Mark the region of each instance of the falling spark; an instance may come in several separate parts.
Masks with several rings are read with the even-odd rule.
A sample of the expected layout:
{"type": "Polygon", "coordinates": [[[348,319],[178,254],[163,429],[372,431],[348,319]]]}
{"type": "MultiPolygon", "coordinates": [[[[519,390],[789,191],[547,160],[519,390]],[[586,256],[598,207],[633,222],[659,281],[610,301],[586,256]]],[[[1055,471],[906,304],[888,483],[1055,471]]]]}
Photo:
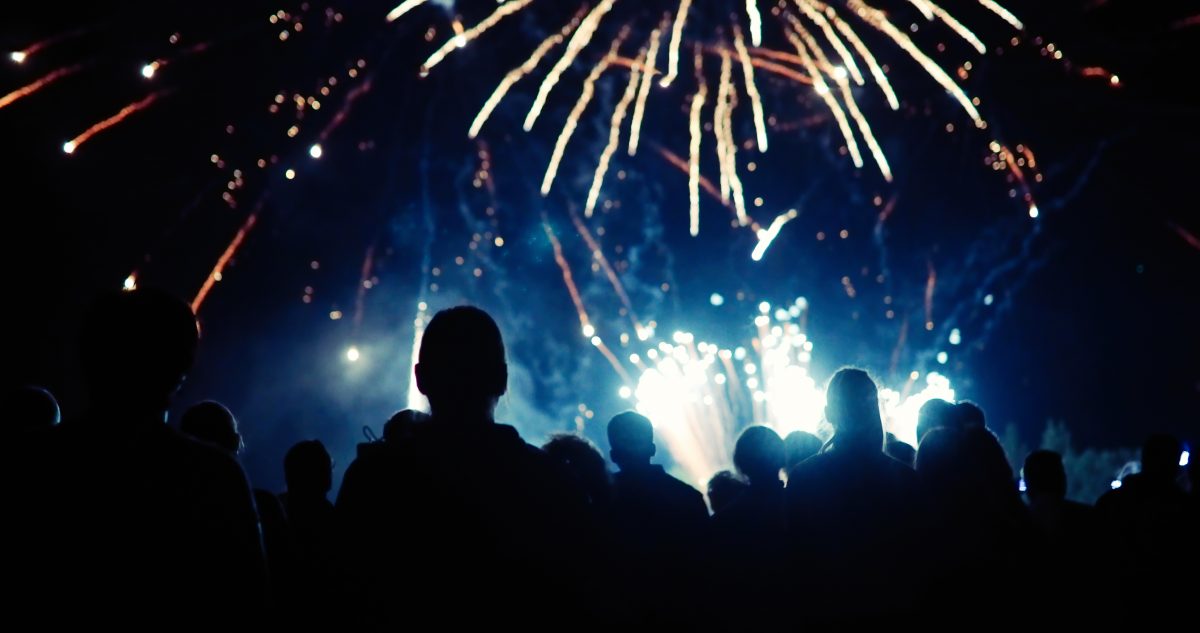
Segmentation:
{"type": "Polygon", "coordinates": [[[749,22],[749,26],[751,34],[751,41],[754,46],[761,46],[762,38],[762,21],[761,14],[757,6],[757,0],[746,0],[746,11],[749,22]]]}
{"type": "Polygon", "coordinates": [[[651,32],[645,60],[645,66],[631,124],[631,130],[627,154],[634,157],[637,152],[646,103],[651,89],[653,78],[656,73],[655,65],[660,44],[660,29],[655,29],[651,32]]]}
{"type": "Polygon", "coordinates": [[[123,283],[123,290],[128,291],[132,291],[137,289],[137,275],[136,271],[126,277],[123,283]]]}
{"type": "Polygon", "coordinates": [[[660,86],[665,88],[670,86],[678,75],[680,56],[680,48],[682,40],[683,30],[691,4],[691,0],[680,0],[680,4],[674,20],[668,55],[668,71],[661,81],[660,86]]]}
{"type": "Polygon", "coordinates": [[[702,73],[702,58],[698,49],[695,55],[696,62],[695,67],[698,85],[698,89],[692,99],[690,110],[689,127],[690,137],[688,166],[690,235],[697,236],[699,232],[699,190],[700,170],[699,166],[702,135],[701,119],[702,111],[707,95],[707,85],[702,73]]]}
{"type": "Polygon", "coordinates": [[[799,6],[808,18],[821,29],[826,39],[834,47],[842,61],[844,67],[857,85],[862,86],[865,82],[860,70],[854,60],[853,56],[829,21],[824,15],[815,9],[811,3],[800,1],[799,6]]]}
{"type": "Polygon", "coordinates": [[[746,226],[747,220],[742,183],[738,174],[736,158],[737,144],[732,133],[732,115],[737,103],[737,94],[732,81],[732,58],[728,51],[724,50],[721,56],[721,65],[719,93],[716,106],[718,111],[715,115],[714,133],[718,141],[718,154],[722,170],[722,193],[726,193],[726,187],[734,203],[739,226],[746,226]]]}
{"type": "MultiPolygon", "coordinates": [[[[629,316],[635,331],[641,331],[642,327],[631,300],[625,288],[618,275],[584,221],[572,209],[570,216],[574,225],[592,253],[593,259],[599,264],[629,316]]],[[[594,328],[590,329],[594,335],[594,328]]]]}
{"type": "Polygon", "coordinates": [[[609,139],[607,144],[601,153],[585,207],[585,217],[592,217],[599,197],[604,178],[608,170],[612,157],[619,145],[621,127],[629,107],[638,92],[640,73],[635,67],[630,73],[626,88],[620,100],[614,109],[610,123],[609,139]]]}
{"type": "Polygon", "coordinates": [[[486,32],[504,18],[522,10],[530,4],[533,0],[514,0],[500,5],[492,14],[473,27],[457,35],[446,42],[426,59],[421,68],[421,74],[425,75],[448,55],[456,49],[461,48],[486,32]]]}
{"type": "Polygon", "coordinates": [[[830,109],[839,126],[854,165],[861,168],[863,164],[862,157],[845,114],[842,108],[832,93],[821,72],[808,54],[805,44],[798,35],[789,31],[787,36],[799,54],[808,73],[813,78],[815,90],[830,109]]]}
{"type": "Polygon", "coordinates": [[[563,55],[551,69],[542,83],[532,106],[524,122],[523,127],[525,131],[530,131],[540,114],[550,93],[566,70],[571,66],[578,55],[591,41],[602,19],[613,7],[615,0],[602,0],[583,20],[574,34],[568,42],[563,55]]]}
{"type": "MultiPolygon", "coordinates": [[[[755,82],[752,62],[740,29],[735,26],[734,32],[735,38],[735,46],[743,71],[746,92],[750,99],[753,113],[759,152],[766,152],[768,148],[768,141],[762,99],[755,82]]],[[[756,0],[748,0],[752,3],[756,0]]]]}
{"type": "Polygon", "coordinates": [[[153,78],[156,72],[161,66],[163,62],[157,60],[142,66],[141,73],[144,78],[149,79],[153,78]]]}
{"type": "Polygon", "coordinates": [[[889,21],[883,12],[863,4],[860,0],[848,0],[848,5],[870,24],[888,36],[907,53],[937,82],[952,95],[979,128],[986,128],[986,123],[980,116],[975,106],[965,93],[945,71],[915,45],[909,37],[889,21]]]}
{"type": "Polygon", "coordinates": [[[205,300],[213,287],[222,277],[224,269],[235,255],[243,243],[247,235],[253,228],[257,221],[259,211],[262,205],[261,200],[257,208],[248,216],[246,221],[238,230],[233,239],[219,258],[197,294],[191,303],[192,313],[198,313],[205,300]]]}
{"type": "Polygon", "coordinates": [[[941,20],[963,39],[973,46],[978,53],[982,54],[986,53],[986,46],[974,33],[941,7],[935,3],[921,0],[932,12],[934,16],[941,20]]]}
{"type": "Polygon", "coordinates": [[[166,92],[155,92],[140,100],[124,107],[114,115],[95,124],[73,139],[63,144],[63,151],[68,154],[72,154],[83,144],[95,135],[121,122],[129,116],[150,106],[166,92]]]}
{"type": "Polygon", "coordinates": [[[775,239],[784,225],[791,220],[798,216],[798,212],[795,208],[788,211],[788,212],[781,214],[775,218],[767,229],[760,229],[757,234],[758,242],[751,254],[752,261],[760,261],[775,239]]]}
{"type": "Polygon", "coordinates": [[[814,2],[818,7],[823,6],[827,17],[832,20],[834,25],[844,38],[848,41],[858,54],[867,64],[875,81],[883,92],[891,109],[895,111],[899,109],[899,101],[882,67],[877,61],[872,52],[858,36],[851,26],[837,15],[833,8],[814,2]]]}
{"type": "Polygon", "coordinates": [[[40,90],[46,86],[62,78],[70,75],[80,70],[83,66],[76,65],[59,68],[27,85],[0,97],[0,110],[15,102],[40,90]]]}
{"type": "MultiPolygon", "coordinates": [[[[667,149],[656,145],[656,149],[659,153],[667,162],[681,171],[685,175],[689,174],[689,166],[688,161],[679,156],[667,149]]],[[[699,185],[713,200],[729,209],[731,213],[736,217],[736,213],[732,207],[726,202],[721,200],[719,192],[709,179],[702,175],[698,175],[699,185]]]]}
{"type": "Polygon", "coordinates": [[[425,3],[428,0],[406,0],[394,8],[386,15],[386,22],[392,22],[398,19],[413,9],[425,3]]]}
{"type": "Polygon", "coordinates": [[[1004,7],[993,0],[979,0],[980,4],[1007,22],[1017,30],[1024,30],[1024,25],[1017,17],[1004,7]]]}
{"type": "Polygon", "coordinates": [[[579,23],[579,13],[575,18],[558,33],[550,36],[543,41],[523,64],[508,73],[489,97],[473,121],[468,132],[469,138],[475,138],[494,110],[504,98],[513,86],[536,68],[541,61],[550,50],[563,42],[565,38],[579,23]]]}
{"type": "Polygon", "coordinates": [[[541,190],[542,195],[548,195],[554,180],[565,149],[578,124],[580,118],[594,94],[595,83],[610,65],[623,39],[625,31],[612,42],[609,54],[601,59],[594,67],[584,82],[580,94],[559,135],[542,183],[541,190]]]}
{"type": "Polygon", "coordinates": [[[937,273],[932,263],[928,261],[928,273],[924,297],[924,304],[926,327],[927,330],[931,330],[934,324],[933,319],[933,301],[937,283],[937,273]]]}
{"type": "Polygon", "coordinates": [[[594,331],[594,327],[592,326],[581,296],[574,281],[573,275],[563,253],[561,244],[545,216],[543,216],[543,228],[552,246],[555,261],[561,271],[564,283],[575,306],[580,323],[581,331],[594,331]]]}

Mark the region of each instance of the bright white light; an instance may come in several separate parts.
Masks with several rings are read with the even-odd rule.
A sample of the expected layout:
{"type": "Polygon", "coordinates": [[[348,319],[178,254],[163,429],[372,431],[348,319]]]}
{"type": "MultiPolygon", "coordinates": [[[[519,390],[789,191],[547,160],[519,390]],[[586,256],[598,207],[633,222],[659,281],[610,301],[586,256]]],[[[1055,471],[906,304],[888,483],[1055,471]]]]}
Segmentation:
{"type": "Polygon", "coordinates": [[[153,78],[159,66],[158,62],[151,62],[153,63],[146,64],[142,67],[141,72],[142,76],[147,79],[153,78]]]}
{"type": "Polygon", "coordinates": [[[948,354],[944,351],[940,351],[937,355],[936,359],[939,364],[946,364],[948,361],[948,354]]]}
{"type": "Polygon", "coordinates": [[[582,333],[585,338],[589,338],[595,335],[595,327],[589,323],[582,326],[582,333]]]}
{"type": "Polygon", "coordinates": [[[1031,205],[1028,212],[1030,218],[1035,218],[1039,217],[1040,212],[1036,205],[1031,205]]]}
{"type": "Polygon", "coordinates": [[[1181,454],[1179,464],[1180,467],[1184,467],[1188,466],[1190,457],[1189,451],[1185,450],[1181,454]]]}
{"type": "Polygon", "coordinates": [[[724,300],[723,296],[717,293],[713,293],[710,297],[710,304],[714,306],[720,306],[724,304],[724,300]]]}
{"type": "Polygon", "coordinates": [[[961,334],[959,328],[955,328],[950,332],[948,341],[952,345],[959,345],[961,342],[961,334]]]}
{"type": "Polygon", "coordinates": [[[1114,479],[1111,483],[1110,485],[1111,489],[1115,490],[1121,488],[1122,486],[1122,481],[1118,479],[1114,479]]]}
{"type": "Polygon", "coordinates": [[[758,306],[760,313],[765,315],[769,313],[771,307],[769,302],[763,301],[758,306]]]}
{"type": "Polygon", "coordinates": [[[286,179],[290,180],[294,179],[296,174],[295,173],[294,169],[289,168],[285,171],[284,175],[286,179]]]}
{"type": "Polygon", "coordinates": [[[323,151],[322,147],[319,143],[317,144],[313,144],[309,149],[309,154],[312,158],[317,159],[321,158],[323,151]]]}
{"type": "Polygon", "coordinates": [[[1027,487],[1026,482],[1023,477],[1019,481],[1019,491],[1021,492],[1025,492],[1027,491],[1027,487]]]}
{"type": "Polygon", "coordinates": [[[838,66],[833,68],[833,77],[839,80],[844,79],[848,76],[847,70],[843,66],[838,66]]]}
{"type": "Polygon", "coordinates": [[[135,290],[137,286],[136,281],[135,275],[131,274],[124,281],[123,286],[124,290],[129,291],[135,290]]]}
{"type": "Polygon", "coordinates": [[[592,336],[590,340],[591,340],[592,345],[598,347],[602,344],[602,339],[598,336],[592,336]]]}
{"type": "Polygon", "coordinates": [[[62,151],[67,154],[73,154],[76,148],[76,143],[69,141],[64,143],[62,147],[62,151]]]}
{"type": "Polygon", "coordinates": [[[357,362],[360,358],[360,351],[356,346],[352,346],[347,349],[346,354],[346,359],[350,362],[357,362]]]}
{"type": "Polygon", "coordinates": [[[14,62],[19,64],[24,62],[27,58],[27,54],[23,51],[14,51],[10,53],[10,59],[14,62]]]}
{"type": "Polygon", "coordinates": [[[619,396],[623,399],[629,399],[632,395],[632,389],[628,386],[621,386],[619,390],[619,396]]]}
{"type": "Polygon", "coordinates": [[[991,294],[989,294],[985,296],[983,301],[986,306],[988,306],[992,305],[994,301],[994,296],[991,294]]]}

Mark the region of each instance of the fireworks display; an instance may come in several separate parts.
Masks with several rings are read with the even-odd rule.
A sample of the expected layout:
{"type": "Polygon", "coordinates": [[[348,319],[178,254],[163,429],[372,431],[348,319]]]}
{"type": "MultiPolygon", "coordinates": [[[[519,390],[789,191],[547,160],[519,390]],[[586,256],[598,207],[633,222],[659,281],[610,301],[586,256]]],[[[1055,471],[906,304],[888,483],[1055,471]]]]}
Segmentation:
{"type": "MultiPolygon", "coordinates": [[[[971,310],[1003,304],[1008,268],[967,261],[975,277],[937,270],[932,261],[893,275],[887,240],[889,221],[913,171],[911,144],[928,144],[931,128],[994,173],[1023,217],[1017,240],[1032,234],[1050,206],[1037,201],[1045,157],[1002,135],[974,72],[1004,51],[1031,47],[1082,80],[1120,89],[1123,80],[1104,66],[1074,66],[1055,43],[1027,31],[1035,20],[994,1],[822,0],[408,0],[354,3],[285,2],[268,12],[248,8],[215,22],[149,23],[147,41],[128,38],[136,60],[97,54],[87,44],[122,20],[35,34],[8,54],[0,120],[68,97],[77,113],[57,128],[64,162],[112,152],[125,129],[171,138],[191,125],[173,114],[193,101],[232,103],[228,123],[203,133],[211,142],[196,157],[216,185],[203,185],[168,234],[208,227],[204,253],[181,285],[202,318],[243,255],[301,214],[285,215],[272,206],[301,207],[307,193],[359,168],[354,155],[408,166],[396,177],[403,201],[389,200],[370,222],[349,219],[367,205],[338,204],[321,222],[320,239],[354,251],[353,280],[336,289],[318,285],[319,258],[288,253],[307,277],[293,295],[340,324],[337,358],[365,375],[386,355],[413,356],[431,313],[453,301],[491,302],[512,314],[550,297],[563,307],[538,315],[582,338],[513,345],[525,364],[565,382],[599,366],[604,379],[576,402],[575,428],[584,428],[602,407],[626,404],[653,418],[678,464],[695,484],[727,465],[736,433],[747,423],[822,433],[823,383],[836,361],[811,364],[822,350],[846,344],[810,329],[808,300],[774,308],[763,300],[805,293],[814,313],[843,311],[890,355],[837,354],[836,359],[866,359],[888,388],[880,395],[890,432],[913,442],[916,409],[930,397],[954,398],[948,377],[971,310]],[[382,355],[367,313],[376,304],[404,314],[403,339],[382,355]],[[243,73],[243,67],[272,69],[256,80],[257,92],[220,91],[224,77],[243,73]],[[708,318],[689,309],[719,288],[731,298],[728,309],[708,318]],[[776,254],[829,277],[783,276],[776,254]],[[811,263],[858,239],[864,251],[821,266],[811,263]],[[677,267],[705,277],[689,286],[697,297],[678,298],[677,267]],[[570,368],[555,345],[583,351],[597,365],[570,368]],[[389,129],[402,127],[430,135],[387,143],[389,129]],[[340,241],[329,227],[371,225],[340,241]],[[72,92],[109,83],[123,88],[104,95],[72,92]],[[676,252],[686,239],[706,255],[676,252]],[[406,264],[420,280],[395,281],[406,264]]],[[[129,289],[145,283],[165,258],[156,242],[115,282],[129,289]]],[[[540,383],[528,389],[559,418],[567,397],[540,383]]],[[[395,367],[406,381],[411,357],[395,367]]],[[[409,381],[408,403],[422,401],[409,381]]]]}

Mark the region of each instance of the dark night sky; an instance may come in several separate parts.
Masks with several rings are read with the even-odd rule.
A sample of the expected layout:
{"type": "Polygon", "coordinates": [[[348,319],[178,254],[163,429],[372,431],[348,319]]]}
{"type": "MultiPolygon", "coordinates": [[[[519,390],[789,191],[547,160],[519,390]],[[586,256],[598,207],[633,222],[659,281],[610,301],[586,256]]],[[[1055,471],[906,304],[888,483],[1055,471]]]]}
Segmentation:
{"type": "MultiPolygon", "coordinates": [[[[9,12],[0,28],[0,49],[12,50],[49,35],[88,25],[94,32],[52,47],[23,67],[0,64],[0,93],[19,87],[57,64],[86,59],[93,68],[0,112],[4,149],[4,251],[8,306],[3,349],[7,380],[45,384],[61,394],[68,416],[84,407],[70,351],[80,309],[99,289],[117,287],[133,267],[144,268],[146,281],[190,296],[244,216],[219,204],[224,178],[207,164],[208,154],[236,145],[221,133],[227,122],[238,121],[241,148],[278,135],[278,124],[263,117],[262,107],[280,86],[311,86],[312,71],[352,63],[358,49],[386,52],[375,88],[328,146],[339,159],[323,159],[320,170],[301,168],[304,189],[287,188],[279,178],[252,186],[269,192],[263,222],[203,312],[206,346],[182,398],[218,397],[245,411],[273,410],[260,461],[268,464],[291,440],[327,430],[329,416],[371,422],[403,403],[403,383],[366,387],[313,360],[348,341],[347,324],[330,325],[328,308],[350,310],[364,250],[371,242],[390,252],[380,273],[391,292],[372,295],[363,330],[390,342],[409,338],[417,275],[421,149],[439,137],[436,173],[446,189],[473,150],[461,133],[481,96],[517,57],[502,46],[496,58],[477,61],[483,87],[468,76],[420,81],[395,69],[418,64],[419,29],[394,44],[379,44],[352,29],[388,3],[355,3],[347,13],[348,32],[291,49],[288,57],[256,27],[279,3],[238,3],[236,9],[105,2],[74,14],[40,2],[9,12]],[[139,64],[162,53],[175,23],[220,35],[225,44],[170,69],[175,91],[163,104],[104,134],[69,159],[59,149],[66,138],[145,93],[139,64]],[[304,285],[316,285],[319,299],[308,310],[298,302],[304,285]],[[360,140],[376,141],[373,151],[350,152],[360,140]],[[315,274],[306,264],[314,258],[326,264],[315,274]]],[[[1196,437],[1200,416],[1200,251],[1173,228],[1199,235],[1196,72],[1200,26],[1173,28],[1187,9],[1114,1],[1009,4],[1040,33],[1052,34],[1079,64],[1112,67],[1123,79],[1118,90],[1068,74],[1026,49],[988,58],[970,84],[1004,132],[1033,146],[1046,167],[1041,231],[1028,256],[1041,262],[1017,283],[1006,280],[994,289],[1008,308],[990,317],[964,317],[967,346],[948,368],[962,396],[982,402],[996,428],[1014,424],[1032,442],[1047,418],[1065,419],[1082,445],[1133,445],[1151,428],[1196,437]]],[[[661,208],[662,220],[635,227],[642,240],[658,229],[674,265],[646,261],[644,271],[669,271],[678,287],[673,297],[647,299],[662,322],[699,311],[715,286],[784,302],[800,290],[814,299],[813,338],[839,351],[827,362],[865,362],[894,345],[897,326],[840,294],[839,267],[877,259],[869,238],[839,246],[812,241],[813,233],[849,225],[854,235],[869,235],[875,217],[867,201],[876,192],[896,195],[900,205],[889,229],[895,295],[919,300],[929,263],[947,280],[947,296],[937,296],[939,316],[969,297],[979,276],[963,266],[964,256],[1014,233],[1009,216],[1024,213],[982,163],[984,139],[940,134],[942,124],[963,119],[939,98],[931,115],[879,123],[885,145],[901,165],[897,185],[889,190],[797,141],[795,160],[823,174],[803,216],[757,270],[743,262],[752,244],[744,234],[721,233],[719,209],[705,217],[720,243],[689,241],[678,203],[682,181],[662,163],[639,157],[619,195],[661,208]],[[726,278],[713,271],[737,266],[726,278]]],[[[457,295],[492,307],[528,292],[523,328],[544,328],[547,339],[578,329],[552,260],[529,245],[530,256],[502,254],[503,284],[467,281],[457,295]]],[[[524,178],[525,135],[489,138],[497,155],[494,173],[511,202],[502,229],[516,246],[544,241],[524,178]]],[[[565,378],[608,371],[586,344],[537,351],[536,337],[518,333],[512,345],[529,346],[531,371],[544,372],[559,362],[582,365],[565,378]]],[[[462,245],[453,197],[438,193],[439,238],[462,245]]],[[[533,398],[546,415],[566,421],[558,386],[541,385],[533,398]]],[[[805,190],[759,179],[755,186],[783,206],[805,190]]],[[[330,441],[344,466],[357,432],[330,441]]],[[[912,359],[937,343],[914,334],[912,359]]],[[[273,150],[301,166],[302,146],[273,150]]],[[[599,416],[620,403],[592,400],[599,416]]],[[[911,89],[916,100],[939,96],[931,89],[911,89]]],[[[649,272],[638,282],[658,286],[649,272]]]]}

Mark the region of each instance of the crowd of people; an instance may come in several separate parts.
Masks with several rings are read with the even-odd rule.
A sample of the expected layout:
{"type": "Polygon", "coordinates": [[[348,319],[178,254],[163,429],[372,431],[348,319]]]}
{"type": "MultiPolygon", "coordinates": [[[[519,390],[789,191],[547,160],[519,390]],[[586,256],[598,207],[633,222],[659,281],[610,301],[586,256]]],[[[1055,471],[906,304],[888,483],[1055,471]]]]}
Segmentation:
{"type": "Polygon", "coordinates": [[[242,446],[235,415],[217,401],[195,404],[173,425],[165,414],[193,361],[200,337],[189,306],[152,289],[104,295],[85,319],[80,360],[91,397],[87,414],[62,420],[52,395],[38,388],[12,391],[3,409],[15,441],[4,460],[10,490],[4,565],[8,621],[71,626],[367,630],[477,627],[576,630],[785,630],[864,623],[899,627],[1164,624],[1195,618],[1200,517],[1195,467],[1182,468],[1180,440],[1152,434],[1143,446],[1141,471],[1091,506],[1069,500],[1061,455],[1035,450],[1022,465],[1025,493],[979,406],[932,400],[922,408],[915,448],[884,432],[875,382],[860,369],[841,369],[828,382],[825,416],[835,432],[827,442],[804,432],[782,437],[766,426],[748,426],[737,440],[730,470],[714,475],[704,494],[669,474],[659,462],[652,421],[634,411],[617,414],[606,424],[610,463],[595,445],[579,435],[558,434],[539,449],[493,415],[506,390],[508,374],[502,333],[488,313],[466,306],[441,311],[427,324],[415,368],[416,387],[429,399],[430,413],[404,410],[387,422],[381,439],[361,445],[332,502],[332,459],[319,439],[299,442],[286,453],[284,493],[253,489],[237,459],[242,446]]]}

